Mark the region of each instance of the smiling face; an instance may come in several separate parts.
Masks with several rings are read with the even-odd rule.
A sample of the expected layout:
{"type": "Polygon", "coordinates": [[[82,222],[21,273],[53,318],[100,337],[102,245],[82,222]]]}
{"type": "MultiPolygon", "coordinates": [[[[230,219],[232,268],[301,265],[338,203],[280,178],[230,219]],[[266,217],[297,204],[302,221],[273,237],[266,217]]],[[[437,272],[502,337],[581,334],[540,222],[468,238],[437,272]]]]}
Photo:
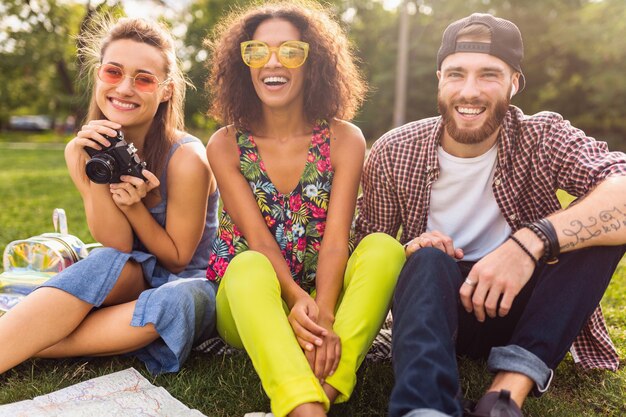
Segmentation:
{"type": "Polygon", "coordinates": [[[143,92],[134,87],[132,77],[138,74],[145,73],[155,75],[160,82],[166,80],[166,60],[160,50],[153,46],[128,39],[121,39],[112,42],[108,45],[102,57],[102,64],[113,64],[121,68],[126,76],[118,85],[109,84],[96,77],[95,93],[96,103],[107,119],[121,124],[126,134],[132,138],[144,138],[151,124],[160,103],[168,100],[171,96],[171,84],[160,85],[155,92],[143,92]]]}
{"type": "Polygon", "coordinates": [[[470,53],[463,52],[450,55],[442,62],[441,70],[437,73],[439,80],[438,107],[444,123],[447,135],[455,142],[464,145],[475,145],[480,144],[491,147],[497,138],[498,130],[509,106],[512,88],[517,89],[519,74],[513,71],[508,64],[496,57],[483,53],[470,53]]]}
{"type": "MultiPolygon", "coordinates": [[[[281,109],[293,109],[294,105],[299,107],[298,111],[302,110],[303,103],[304,69],[307,63],[297,68],[286,68],[278,60],[275,52],[272,52],[269,60],[262,68],[250,68],[250,74],[254,88],[264,108],[281,109]]],[[[286,20],[273,18],[264,21],[258,26],[253,35],[253,40],[263,41],[271,47],[279,47],[284,41],[300,40],[301,33],[293,24],[286,20]]]]}

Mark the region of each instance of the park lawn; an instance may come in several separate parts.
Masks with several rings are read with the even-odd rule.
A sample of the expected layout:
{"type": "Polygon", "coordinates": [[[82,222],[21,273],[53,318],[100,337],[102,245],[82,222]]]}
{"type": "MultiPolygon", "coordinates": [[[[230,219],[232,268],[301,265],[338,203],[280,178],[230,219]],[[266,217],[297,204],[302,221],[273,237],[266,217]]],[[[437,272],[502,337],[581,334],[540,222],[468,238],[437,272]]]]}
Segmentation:
{"type": "Polygon", "coordinates": [[[70,140],[73,135],[48,129],[47,131],[4,131],[0,133],[0,143],[11,144],[11,143],[34,144],[63,144],[70,140]]]}
{"type": "MultiPolygon", "coordinates": [[[[269,411],[269,404],[250,362],[244,353],[229,356],[211,355],[195,352],[179,373],[151,377],[140,361],[127,357],[60,360],[30,360],[0,376],[0,404],[32,398],[95,377],[133,366],[156,385],[162,386],[185,404],[212,417],[240,416],[250,411],[269,411]]],[[[67,213],[70,232],[87,242],[92,241],[86,225],[79,195],[72,185],[64,164],[62,146],[31,149],[16,148],[0,141],[0,250],[11,240],[22,238],[52,230],[51,214],[54,207],[63,207],[67,213]]],[[[616,373],[601,371],[583,371],[575,366],[569,354],[558,368],[551,390],[540,399],[529,399],[524,407],[526,417],[545,417],[602,416],[621,417],[626,415],[626,371],[623,364],[616,373]]],[[[332,407],[330,416],[384,416],[393,380],[390,362],[365,362],[359,373],[359,381],[350,402],[332,407]]],[[[623,259],[602,302],[611,335],[622,357],[626,357],[626,262],[623,259]]],[[[489,376],[484,363],[461,359],[462,385],[467,398],[478,399],[489,382],[489,376]]]]}

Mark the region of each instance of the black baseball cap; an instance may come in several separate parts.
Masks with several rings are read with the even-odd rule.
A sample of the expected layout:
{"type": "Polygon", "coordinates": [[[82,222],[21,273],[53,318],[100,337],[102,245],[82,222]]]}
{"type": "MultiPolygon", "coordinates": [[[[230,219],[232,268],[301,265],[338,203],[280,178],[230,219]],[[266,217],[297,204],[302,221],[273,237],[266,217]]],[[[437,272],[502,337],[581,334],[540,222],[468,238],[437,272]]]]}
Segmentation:
{"type": "Polygon", "coordinates": [[[497,57],[507,63],[516,71],[520,73],[519,84],[519,91],[523,90],[525,83],[525,78],[521,69],[521,62],[523,58],[523,44],[521,34],[517,26],[513,23],[507,20],[495,17],[489,14],[475,13],[469,16],[451,23],[445,30],[442,38],[442,42],[437,55],[437,68],[441,69],[442,61],[449,55],[459,52],[469,52],[486,53],[497,57]],[[488,27],[491,33],[491,43],[479,42],[457,42],[457,38],[459,31],[468,26],[475,24],[481,24],[488,27]]]}

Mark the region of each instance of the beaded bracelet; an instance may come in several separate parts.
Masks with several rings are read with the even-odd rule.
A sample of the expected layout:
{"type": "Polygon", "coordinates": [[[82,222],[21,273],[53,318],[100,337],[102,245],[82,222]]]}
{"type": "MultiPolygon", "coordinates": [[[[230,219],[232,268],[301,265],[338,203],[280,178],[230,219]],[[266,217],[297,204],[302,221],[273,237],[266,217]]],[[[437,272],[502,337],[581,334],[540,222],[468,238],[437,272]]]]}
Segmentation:
{"type": "Polygon", "coordinates": [[[550,244],[548,239],[546,235],[534,224],[527,224],[526,227],[534,233],[542,242],[544,249],[542,257],[539,260],[544,263],[548,258],[550,254],[550,244]]]}
{"type": "Polygon", "coordinates": [[[538,261],[537,259],[530,251],[518,238],[513,235],[510,235],[509,238],[517,244],[531,259],[535,265],[536,266],[538,265],[538,261]]]}
{"type": "Polygon", "coordinates": [[[558,263],[558,256],[560,253],[560,248],[556,232],[551,222],[544,218],[525,226],[541,239],[544,245],[544,253],[540,260],[541,261],[550,264],[558,263]]]}

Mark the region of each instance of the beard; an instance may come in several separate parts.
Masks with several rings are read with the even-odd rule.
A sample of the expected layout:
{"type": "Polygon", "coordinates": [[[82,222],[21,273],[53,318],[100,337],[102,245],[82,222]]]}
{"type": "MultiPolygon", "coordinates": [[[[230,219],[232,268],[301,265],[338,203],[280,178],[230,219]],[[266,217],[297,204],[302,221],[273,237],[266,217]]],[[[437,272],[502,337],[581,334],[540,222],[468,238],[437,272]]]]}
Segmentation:
{"type": "Polygon", "coordinates": [[[510,88],[505,97],[496,101],[491,109],[487,103],[480,100],[474,100],[468,101],[462,100],[456,103],[448,104],[442,99],[440,92],[438,95],[438,109],[443,121],[446,131],[456,142],[469,145],[478,144],[486,140],[500,127],[509,107],[510,101],[510,88]],[[487,120],[480,126],[472,129],[460,128],[455,121],[453,115],[456,106],[463,106],[461,105],[480,106],[485,107],[485,112],[491,112],[488,116],[487,120]]]}

